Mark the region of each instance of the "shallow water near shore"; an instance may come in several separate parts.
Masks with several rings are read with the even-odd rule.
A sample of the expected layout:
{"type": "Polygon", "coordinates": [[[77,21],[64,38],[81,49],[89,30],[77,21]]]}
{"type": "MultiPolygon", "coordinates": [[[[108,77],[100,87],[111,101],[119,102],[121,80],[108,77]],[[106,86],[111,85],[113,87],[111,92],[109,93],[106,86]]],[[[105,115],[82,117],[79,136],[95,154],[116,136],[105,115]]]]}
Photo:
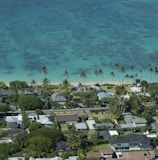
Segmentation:
{"type": "MultiPolygon", "coordinates": [[[[13,0],[0,0],[0,58],[0,81],[24,80],[30,82],[33,78],[38,82],[42,81],[44,77],[41,71],[44,65],[48,68],[47,78],[52,82],[62,82],[66,77],[62,76],[66,69],[69,73],[69,80],[73,82],[83,82],[82,78],[80,77],[80,73],[83,69],[87,75],[86,82],[96,82],[97,78],[93,71],[102,69],[105,74],[98,76],[99,82],[121,81],[126,74],[133,75],[137,75],[137,78],[145,79],[151,81],[157,81],[158,77],[155,73],[151,73],[148,68],[148,64],[150,64],[154,67],[158,65],[158,1],[156,0],[128,0],[82,0],[78,1],[72,0],[29,0],[25,1],[13,0]],[[125,73],[122,73],[115,68],[115,64],[125,68],[125,73]],[[110,73],[112,72],[116,73],[114,79],[110,73]],[[134,69],[129,68],[134,65],[134,69]]],[[[129,80],[124,78],[124,82],[129,80]]]]}

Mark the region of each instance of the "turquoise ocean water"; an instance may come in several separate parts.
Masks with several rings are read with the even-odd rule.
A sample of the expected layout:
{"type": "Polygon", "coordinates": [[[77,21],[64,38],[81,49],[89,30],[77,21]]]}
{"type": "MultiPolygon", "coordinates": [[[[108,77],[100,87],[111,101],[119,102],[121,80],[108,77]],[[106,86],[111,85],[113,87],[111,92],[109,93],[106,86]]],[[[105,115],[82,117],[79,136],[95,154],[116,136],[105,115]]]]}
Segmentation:
{"type": "Polygon", "coordinates": [[[38,82],[42,82],[44,76],[41,72],[42,67],[45,66],[48,68],[48,79],[53,82],[61,82],[66,78],[62,75],[65,69],[69,72],[69,80],[75,82],[82,81],[80,74],[82,70],[86,72],[87,76],[86,81],[91,82],[96,80],[94,73],[95,70],[103,69],[104,74],[98,78],[105,82],[112,81],[111,71],[115,73],[115,81],[119,81],[120,76],[125,76],[126,74],[133,75],[137,74],[137,77],[152,81],[156,81],[157,78],[155,74],[150,72],[147,65],[150,64],[154,67],[158,65],[158,0],[71,0],[0,0],[0,81],[22,80],[30,82],[33,78],[38,82]],[[125,73],[122,73],[115,68],[115,64],[125,68],[125,73]],[[135,69],[130,69],[131,64],[135,69]]]}

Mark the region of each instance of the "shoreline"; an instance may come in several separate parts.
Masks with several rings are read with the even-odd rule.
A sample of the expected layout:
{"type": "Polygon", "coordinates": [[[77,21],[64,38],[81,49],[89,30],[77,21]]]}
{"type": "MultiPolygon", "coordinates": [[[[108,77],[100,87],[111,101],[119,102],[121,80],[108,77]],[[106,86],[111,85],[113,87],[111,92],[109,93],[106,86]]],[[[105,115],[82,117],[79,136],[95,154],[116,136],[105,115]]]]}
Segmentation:
{"type": "MultiPolygon", "coordinates": [[[[129,83],[125,82],[127,83],[123,83],[116,81],[117,82],[110,81],[100,82],[92,81],[88,81],[84,83],[79,81],[79,82],[70,81],[70,83],[69,81],[70,85],[74,86],[78,86],[80,82],[83,86],[92,86],[97,84],[102,85],[107,85],[105,84],[109,85],[107,84],[112,85],[121,85],[124,84],[122,85],[132,84],[132,82],[127,82],[129,83]]],[[[52,81],[48,84],[51,85],[59,85],[63,83],[61,82],[54,82],[52,81]]],[[[26,82],[30,87],[31,83],[30,82],[21,80],[17,80],[17,81],[21,81],[26,82]]],[[[8,82],[2,81],[0,82],[4,82],[9,88],[9,84],[11,81],[10,82],[6,81],[8,82]]],[[[40,82],[36,82],[36,86],[41,85],[43,84],[40,82]]]]}

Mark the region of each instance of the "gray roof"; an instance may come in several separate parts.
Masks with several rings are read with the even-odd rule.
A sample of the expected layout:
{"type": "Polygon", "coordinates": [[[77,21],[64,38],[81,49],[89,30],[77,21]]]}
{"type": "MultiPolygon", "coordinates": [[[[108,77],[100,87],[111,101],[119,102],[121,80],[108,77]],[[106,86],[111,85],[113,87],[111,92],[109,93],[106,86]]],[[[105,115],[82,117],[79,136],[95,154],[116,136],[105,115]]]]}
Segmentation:
{"type": "Polygon", "coordinates": [[[151,142],[150,138],[149,138],[144,135],[129,135],[125,137],[121,137],[114,139],[113,139],[109,141],[111,145],[115,146],[113,147],[118,147],[118,145],[125,146],[127,146],[128,143],[128,146],[138,146],[141,148],[145,148],[143,147],[147,148],[145,147],[151,148],[150,144],[151,142]]]}
{"type": "Polygon", "coordinates": [[[82,130],[87,129],[87,127],[85,123],[75,123],[75,128],[78,130],[82,130]]]}
{"type": "Polygon", "coordinates": [[[61,92],[56,92],[51,95],[51,100],[55,102],[66,102],[67,100],[61,92]]]}
{"type": "Polygon", "coordinates": [[[103,131],[98,131],[100,137],[105,138],[103,139],[108,139],[110,136],[109,132],[106,130],[101,130],[103,131]]]}
{"type": "Polygon", "coordinates": [[[99,92],[97,95],[99,99],[100,100],[106,97],[108,98],[111,97],[111,94],[107,92],[99,92]]]}
{"type": "Polygon", "coordinates": [[[68,122],[75,121],[79,121],[79,116],[77,114],[73,114],[71,115],[56,115],[55,118],[56,122],[68,122]]]}
{"type": "Polygon", "coordinates": [[[124,119],[127,124],[131,123],[140,124],[146,124],[147,122],[148,121],[144,118],[139,117],[131,115],[126,115],[128,116],[124,116],[124,119]]]}

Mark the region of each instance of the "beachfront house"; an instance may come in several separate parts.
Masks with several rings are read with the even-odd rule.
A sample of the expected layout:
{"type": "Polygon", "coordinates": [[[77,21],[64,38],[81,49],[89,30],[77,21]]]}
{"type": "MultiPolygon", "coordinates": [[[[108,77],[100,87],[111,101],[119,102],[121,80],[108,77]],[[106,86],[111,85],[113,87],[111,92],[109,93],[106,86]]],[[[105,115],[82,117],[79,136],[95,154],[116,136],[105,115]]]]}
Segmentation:
{"type": "Polygon", "coordinates": [[[98,94],[97,92],[98,99],[101,100],[104,98],[111,98],[111,93],[107,92],[99,92],[98,94]]]}
{"type": "Polygon", "coordinates": [[[56,92],[51,95],[51,100],[52,102],[56,102],[60,104],[64,104],[67,100],[65,96],[60,92],[56,92]]]}

